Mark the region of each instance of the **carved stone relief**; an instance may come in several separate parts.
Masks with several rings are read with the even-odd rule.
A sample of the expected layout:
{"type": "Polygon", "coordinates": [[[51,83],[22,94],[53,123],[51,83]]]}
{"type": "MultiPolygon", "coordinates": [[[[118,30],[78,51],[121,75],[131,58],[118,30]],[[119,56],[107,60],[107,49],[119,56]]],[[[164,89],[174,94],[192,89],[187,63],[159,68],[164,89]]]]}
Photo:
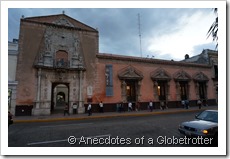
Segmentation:
{"type": "Polygon", "coordinates": [[[53,22],[55,24],[64,26],[73,27],[75,26],[66,19],[67,18],[62,17],[61,18],[53,22]]]}
{"type": "MultiPolygon", "coordinates": [[[[57,51],[62,50],[67,52],[68,54],[68,60],[70,63],[70,67],[77,68],[82,68],[83,66],[83,59],[81,54],[80,44],[80,40],[77,34],[72,31],[63,28],[59,28],[47,27],[44,34],[43,43],[41,43],[39,53],[37,60],[37,64],[42,66],[42,65],[50,67],[52,67],[54,62],[55,56],[57,51]]],[[[64,23],[62,22],[66,22],[62,20],[57,23],[59,24],[67,24],[69,23],[64,23]]]]}
{"type": "Polygon", "coordinates": [[[204,81],[202,82],[207,81],[209,80],[207,76],[203,73],[201,72],[196,73],[193,77],[193,80],[196,81],[204,81]]]}
{"type": "Polygon", "coordinates": [[[191,76],[189,74],[182,70],[181,70],[174,75],[174,80],[179,81],[190,81],[191,80],[191,76]]]}
{"type": "Polygon", "coordinates": [[[151,74],[152,81],[153,79],[154,81],[157,80],[167,80],[167,81],[171,80],[171,78],[169,74],[167,73],[166,72],[166,71],[160,68],[158,69],[152,73],[151,74]]]}
{"type": "Polygon", "coordinates": [[[118,77],[121,79],[129,79],[138,80],[142,80],[143,78],[143,77],[142,73],[131,66],[128,66],[128,67],[122,70],[118,73],[118,77]]]}

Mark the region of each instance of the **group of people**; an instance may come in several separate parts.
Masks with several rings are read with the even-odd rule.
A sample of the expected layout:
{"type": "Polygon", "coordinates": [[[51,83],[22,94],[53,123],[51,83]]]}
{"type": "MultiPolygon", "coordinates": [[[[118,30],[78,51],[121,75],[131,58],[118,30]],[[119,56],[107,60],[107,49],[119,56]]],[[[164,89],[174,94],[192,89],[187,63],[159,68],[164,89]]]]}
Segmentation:
{"type": "MultiPolygon", "coordinates": [[[[136,111],[140,111],[140,103],[138,102],[136,102],[135,107],[133,107],[133,103],[132,102],[128,102],[128,106],[127,111],[130,112],[135,110],[136,111]]],[[[124,104],[125,103],[121,102],[117,104],[117,112],[125,112],[125,109],[124,104]]]]}
{"type": "MultiPolygon", "coordinates": [[[[128,112],[136,110],[136,111],[140,111],[140,103],[138,102],[135,103],[135,109],[133,108],[133,104],[132,102],[128,102],[128,112]]],[[[122,102],[121,102],[117,104],[117,111],[119,112],[123,112],[125,111],[124,107],[124,103],[122,102]]],[[[189,107],[189,100],[182,100],[181,103],[183,107],[183,108],[188,109],[189,107]]],[[[160,101],[160,109],[163,110],[168,108],[167,105],[168,104],[164,101],[160,101]]],[[[151,112],[152,112],[154,108],[155,110],[155,106],[152,100],[150,100],[150,102],[148,104],[148,108],[150,111],[151,112]]],[[[92,114],[92,106],[90,102],[89,101],[87,108],[88,116],[91,116],[92,114]]],[[[201,106],[205,106],[207,105],[205,101],[200,99],[197,102],[198,107],[199,105],[199,109],[201,109],[201,106]]],[[[99,107],[99,111],[100,113],[104,113],[104,106],[102,101],[100,101],[98,105],[99,107]]],[[[73,114],[77,114],[78,107],[77,103],[73,103],[73,107],[72,105],[73,110],[73,114]]],[[[66,104],[64,110],[64,117],[67,113],[69,116],[69,111],[68,104],[66,104]]]]}
{"type": "MultiPolygon", "coordinates": [[[[78,112],[78,107],[77,103],[73,103],[72,107],[73,109],[73,114],[77,114],[78,112]]],[[[89,102],[87,107],[87,111],[89,116],[92,115],[92,106],[90,102],[89,102]]],[[[64,109],[64,117],[67,113],[67,115],[70,115],[69,110],[68,102],[67,104],[66,102],[64,109]]],[[[99,110],[102,114],[104,111],[103,106],[103,102],[101,101],[99,104],[99,110]]]]}
{"type": "MultiPolygon", "coordinates": [[[[168,104],[164,101],[160,101],[160,109],[163,110],[168,108],[167,105],[168,104]]],[[[148,109],[149,109],[151,113],[153,110],[154,108],[155,110],[155,106],[152,100],[151,100],[148,105],[148,109]]]]}
{"type": "MultiPolygon", "coordinates": [[[[133,110],[138,111],[142,110],[141,109],[140,104],[140,102],[136,102],[134,107],[133,108],[133,104],[132,102],[128,102],[127,108],[126,108],[128,112],[135,111],[133,110]]],[[[124,104],[125,103],[121,102],[117,104],[117,112],[125,112],[125,109],[124,104]]],[[[160,104],[160,109],[162,109],[163,110],[168,108],[166,103],[165,101],[161,101],[160,104]]],[[[87,108],[88,116],[92,115],[92,107],[91,103],[89,103],[87,108]]],[[[153,101],[150,101],[148,105],[148,109],[152,112],[155,107],[153,103],[153,101]]],[[[99,112],[103,113],[104,112],[103,107],[103,103],[102,100],[99,104],[99,112]]]]}
{"type": "MultiPolygon", "coordinates": [[[[77,103],[73,103],[72,107],[73,109],[73,114],[77,114],[78,107],[77,103]]],[[[66,103],[64,109],[64,117],[66,114],[70,115],[69,110],[68,103],[66,103]]]]}
{"type": "Polygon", "coordinates": [[[202,106],[208,106],[206,100],[205,99],[201,100],[203,99],[198,99],[197,104],[200,110],[202,106]]]}
{"type": "MultiPolygon", "coordinates": [[[[90,102],[89,103],[87,108],[88,114],[88,116],[91,116],[92,114],[92,106],[90,102]]],[[[98,104],[99,106],[99,111],[100,113],[104,113],[104,106],[102,101],[98,104]]]]}
{"type": "MultiPolygon", "coordinates": [[[[208,106],[206,100],[204,99],[205,100],[199,99],[197,100],[197,104],[200,110],[202,106],[208,106]]],[[[189,107],[189,100],[182,100],[181,103],[183,107],[183,108],[188,109],[189,107]]]]}
{"type": "Polygon", "coordinates": [[[188,109],[189,109],[189,100],[182,100],[181,103],[183,107],[183,108],[188,109]]]}

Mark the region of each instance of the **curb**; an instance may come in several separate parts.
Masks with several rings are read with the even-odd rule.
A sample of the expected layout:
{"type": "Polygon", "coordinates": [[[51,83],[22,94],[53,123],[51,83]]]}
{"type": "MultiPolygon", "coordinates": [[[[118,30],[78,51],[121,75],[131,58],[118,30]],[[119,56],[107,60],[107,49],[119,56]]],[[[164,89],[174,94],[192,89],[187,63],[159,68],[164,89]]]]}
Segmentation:
{"type": "Polygon", "coordinates": [[[191,110],[187,109],[183,110],[169,111],[151,112],[139,113],[135,114],[117,114],[113,115],[97,116],[86,116],[80,117],[64,118],[60,118],[38,119],[34,119],[28,120],[30,119],[24,120],[14,120],[14,123],[25,123],[42,122],[48,122],[63,121],[80,120],[94,119],[105,118],[123,117],[127,117],[142,116],[158,115],[165,114],[183,113],[186,112],[196,112],[205,110],[207,110],[203,108],[201,109],[193,109],[191,110]]]}

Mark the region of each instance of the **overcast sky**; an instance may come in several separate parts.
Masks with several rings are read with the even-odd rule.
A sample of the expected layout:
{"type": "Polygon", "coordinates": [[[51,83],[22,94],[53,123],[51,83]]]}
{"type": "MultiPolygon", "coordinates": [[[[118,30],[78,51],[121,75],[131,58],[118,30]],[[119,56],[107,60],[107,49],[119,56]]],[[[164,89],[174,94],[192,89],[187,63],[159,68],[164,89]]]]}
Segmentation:
{"type": "Polygon", "coordinates": [[[31,9],[23,8],[18,9],[8,9],[8,40],[11,41],[15,38],[18,39],[19,31],[20,19],[23,14],[26,17],[41,16],[61,14],[64,9],[65,14],[79,21],[99,30],[99,52],[104,53],[124,55],[132,56],[153,57],[157,59],[178,60],[184,59],[184,55],[188,53],[190,57],[201,53],[203,49],[215,49],[216,42],[212,42],[212,38],[207,38],[206,34],[209,28],[214,21],[216,16],[211,8],[201,9],[203,8],[175,8],[171,9],[157,8],[153,9],[143,8],[133,8],[127,9],[118,8],[120,9],[98,8],[78,8],[74,9],[60,8],[57,9],[51,8],[40,9],[36,8],[31,9]],[[142,54],[140,50],[140,43],[138,14],[140,14],[141,49],[142,54]]]}

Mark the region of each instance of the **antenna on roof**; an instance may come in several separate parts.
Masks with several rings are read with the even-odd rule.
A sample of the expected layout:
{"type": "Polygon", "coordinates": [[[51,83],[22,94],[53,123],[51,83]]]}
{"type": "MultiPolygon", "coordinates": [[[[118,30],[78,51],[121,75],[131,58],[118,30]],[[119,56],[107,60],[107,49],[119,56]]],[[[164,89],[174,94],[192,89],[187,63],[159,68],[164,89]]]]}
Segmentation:
{"type": "Polygon", "coordinates": [[[138,13],[138,27],[139,33],[140,47],[140,52],[142,58],[142,52],[141,39],[141,26],[140,17],[140,13],[138,13]]]}

